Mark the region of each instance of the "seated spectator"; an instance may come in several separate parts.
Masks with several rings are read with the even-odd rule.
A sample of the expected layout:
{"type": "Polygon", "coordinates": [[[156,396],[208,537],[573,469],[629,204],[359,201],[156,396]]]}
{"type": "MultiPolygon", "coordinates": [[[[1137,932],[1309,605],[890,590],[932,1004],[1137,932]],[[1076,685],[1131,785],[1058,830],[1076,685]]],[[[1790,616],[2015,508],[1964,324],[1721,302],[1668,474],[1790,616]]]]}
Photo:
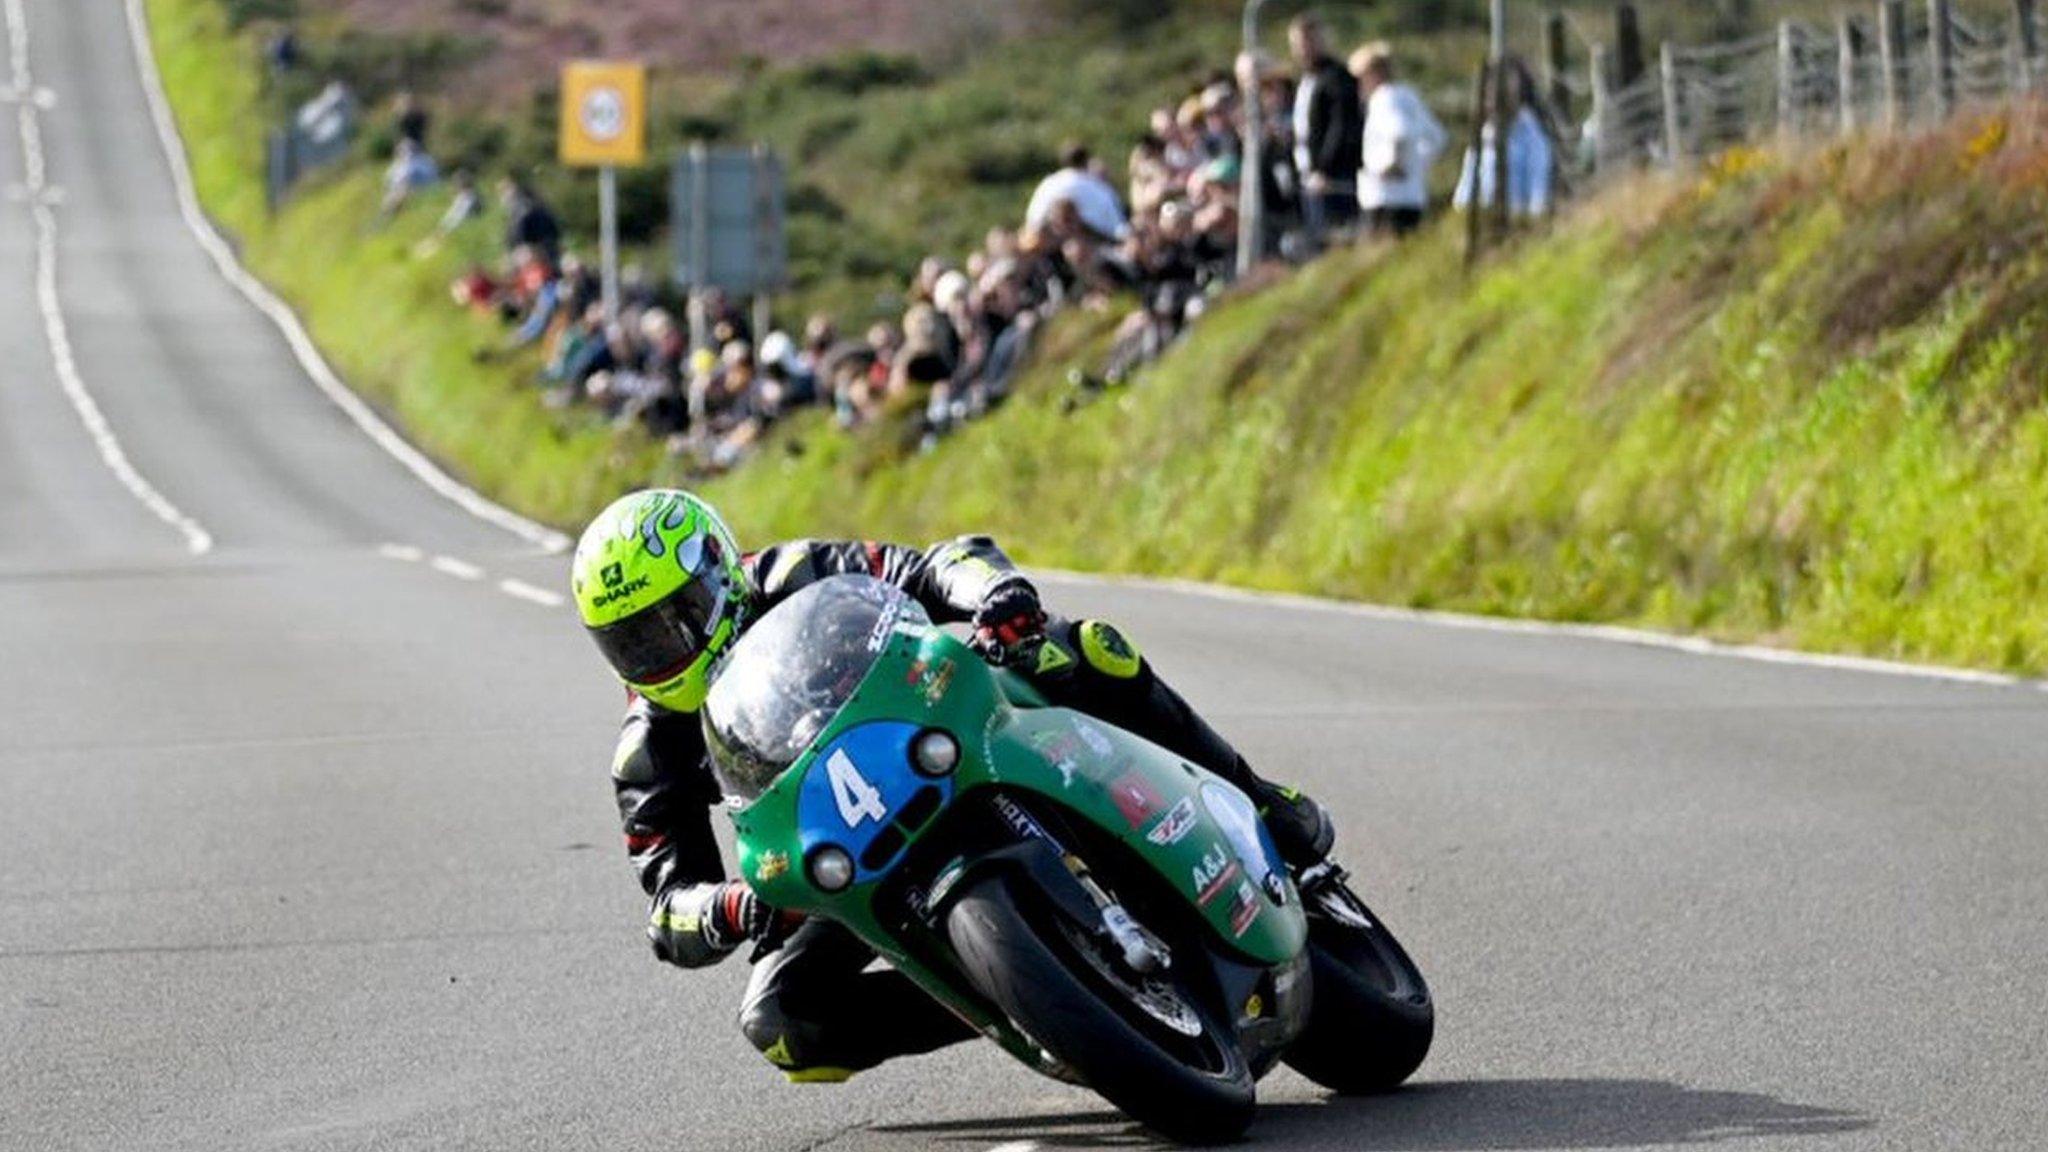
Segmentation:
{"type": "Polygon", "coordinates": [[[1384,235],[1404,235],[1419,227],[1428,204],[1427,173],[1448,140],[1444,130],[1411,86],[1397,81],[1390,46],[1380,42],[1363,46],[1352,56],[1351,67],[1368,102],[1359,183],[1359,202],[1373,233],[1384,235]]]}
{"type": "Polygon", "coordinates": [[[457,305],[484,314],[498,313],[502,305],[503,288],[481,263],[473,263],[465,274],[451,284],[450,295],[457,305]]]}
{"type": "Polygon", "coordinates": [[[535,249],[550,263],[559,257],[562,236],[560,225],[554,214],[533,192],[524,181],[516,177],[507,177],[499,183],[499,199],[507,220],[505,244],[508,252],[523,246],[535,249]]]}
{"type": "Polygon", "coordinates": [[[795,343],[787,333],[775,330],[763,339],[758,357],[761,383],[762,406],[772,419],[790,410],[815,402],[817,394],[817,382],[815,374],[806,364],[795,343]]]}
{"type": "Polygon", "coordinates": [[[452,177],[453,193],[448,207],[438,221],[433,234],[435,239],[444,239],[469,223],[480,218],[483,210],[482,199],[471,171],[463,167],[455,171],[452,177]]]}
{"type": "Polygon", "coordinates": [[[1025,217],[1026,228],[1043,228],[1059,204],[1071,204],[1080,220],[1102,240],[1120,239],[1129,226],[1114,189],[1092,169],[1093,156],[1085,146],[1071,144],[1062,149],[1060,168],[1040,182],[1032,195],[1025,217]]]}
{"type": "Polygon", "coordinates": [[[401,139],[398,143],[385,177],[385,192],[380,211],[381,218],[388,218],[401,209],[414,192],[434,184],[439,178],[438,165],[426,152],[411,140],[401,139]]]}

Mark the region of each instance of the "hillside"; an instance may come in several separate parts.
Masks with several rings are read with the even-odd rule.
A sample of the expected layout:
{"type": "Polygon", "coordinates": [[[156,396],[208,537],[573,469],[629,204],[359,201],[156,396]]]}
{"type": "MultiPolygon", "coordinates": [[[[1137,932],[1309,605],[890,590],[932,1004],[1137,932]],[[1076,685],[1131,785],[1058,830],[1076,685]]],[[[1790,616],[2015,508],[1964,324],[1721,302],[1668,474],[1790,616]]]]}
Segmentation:
{"type": "MultiPolygon", "coordinates": [[[[1111,400],[1064,414],[1059,362],[1044,363],[1026,399],[925,456],[895,459],[881,446],[822,435],[709,491],[751,535],[873,531],[922,541],[969,526],[996,531],[1037,564],[1190,577],[1411,605],[1579,621],[1616,621],[1813,648],[2039,672],[2048,667],[2047,413],[2042,408],[2048,314],[2048,140],[2032,116],[1989,118],[1922,141],[1862,144],[1788,158],[1738,153],[1694,180],[1627,188],[1467,279],[1448,228],[1409,249],[1342,252],[1267,292],[1232,301],[1172,355],[1111,400]]],[[[1064,336],[1084,350],[1091,334],[1070,324],[1064,336]]]]}
{"type": "MultiPolygon", "coordinates": [[[[2048,541],[2035,510],[2048,498],[2048,425],[2040,410],[2048,145],[2034,116],[1973,122],[1922,140],[1860,143],[1787,158],[1744,152],[1687,181],[1621,187],[1467,277],[1448,227],[1403,250],[1342,252],[1265,291],[1228,300],[1180,349],[1125,391],[1066,415],[1065,370],[1090,358],[1113,317],[1069,314],[1049,336],[1016,404],[923,457],[889,427],[854,438],[799,420],[753,466],[713,487],[750,538],[843,530],[924,539],[975,526],[1000,531],[1035,563],[1197,577],[1410,604],[1576,620],[1615,620],[1786,644],[2032,671],[2048,670],[2048,541]]],[[[373,234],[374,180],[364,171],[314,189],[279,219],[264,217],[235,126],[256,100],[254,79],[217,65],[230,42],[212,0],[149,0],[157,41],[209,208],[239,234],[246,259],[300,307],[339,368],[425,447],[498,499],[569,526],[626,486],[675,477],[645,437],[542,408],[526,379],[533,364],[480,365],[469,355],[494,329],[446,307],[446,274],[470,252],[417,261],[407,249],[432,216],[424,206],[373,234]]]]}

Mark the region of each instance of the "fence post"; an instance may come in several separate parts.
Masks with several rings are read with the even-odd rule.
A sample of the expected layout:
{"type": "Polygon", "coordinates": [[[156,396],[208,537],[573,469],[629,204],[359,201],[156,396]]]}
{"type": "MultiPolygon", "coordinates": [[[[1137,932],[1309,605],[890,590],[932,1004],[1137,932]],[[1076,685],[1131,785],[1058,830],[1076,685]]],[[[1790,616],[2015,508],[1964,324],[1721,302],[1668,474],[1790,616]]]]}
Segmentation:
{"type": "Polygon", "coordinates": [[[1618,91],[1628,91],[1647,73],[1639,21],[1633,3],[1620,3],[1616,9],[1616,70],[1614,74],[1614,88],[1618,91]]]}
{"type": "Polygon", "coordinates": [[[1883,108],[1882,123],[1886,132],[1895,132],[1905,121],[1905,88],[1900,70],[1903,66],[1902,37],[1903,17],[1902,0],[1879,0],[1877,9],[1878,19],[1878,40],[1883,108]]]}
{"type": "Polygon", "coordinates": [[[1519,91],[1517,71],[1510,63],[1510,59],[1504,52],[1495,62],[1493,94],[1495,196],[1493,214],[1497,238],[1505,238],[1509,233],[1512,222],[1510,144],[1522,100],[1532,98],[1534,94],[1519,91]]]}
{"type": "Polygon", "coordinates": [[[1594,135],[1593,165],[1596,177],[1603,174],[1608,167],[1617,142],[1612,138],[1615,126],[1612,116],[1612,92],[1609,86],[1609,70],[1612,65],[1612,51],[1607,45],[1595,45],[1590,56],[1590,81],[1592,97],[1592,109],[1590,114],[1594,135]]]}
{"type": "Polygon", "coordinates": [[[1660,64],[1664,111],[1667,166],[1674,169],[1680,167],[1684,159],[1682,114],[1678,64],[1675,46],[1666,40],[1660,48],[1660,64]]]}
{"type": "Polygon", "coordinates": [[[2020,82],[2023,90],[2031,92],[2036,84],[2039,73],[2041,44],[2037,0],[2015,0],[2015,27],[2020,56],[2020,82]]]}
{"type": "Polygon", "coordinates": [[[1482,195],[1483,133],[1488,114],[1487,109],[1493,69],[1492,61],[1483,61],[1479,67],[1475,88],[1474,108],[1475,112],[1467,151],[1471,164],[1469,201],[1466,206],[1466,262],[1469,269],[1481,255],[1485,239],[1483,216],[1486,206],[1482,195]]]}
{"type": "Polygon", "coordinates": [[[1956,102],[1956,86],[1953,65],[1953,26],[1949,0],[1928,0],[1929,20],[1929,48],[1932,67],[1937,116],[1945,119],[1952,111],[1956,102]]]}
{"type": "Polygon", "coordinates": [[[1794,29],[1791,20],[1782,20],[1777,27],[1777,78],[1778,130],[1782,140],[1789,141],[1798,131],[1798,58],[1794,29]]]}
{"type": "Polygon", "coordinates": [[[1544,53],[1548,99],[1555,116],[1562,122],[1572,121],[1571,94],[1567,78],[1567,26],[1562,12],[1552,11],[1546,19],[1544,26],[1544,53]]]}
{"type": "Polygon", "coordinates": [[[1852,135],[1857,129],[1857,73],[1858,55],[1857,32],[1852,16],[1845,12],[1838,15],[1837,26],[1837,80],[1839,127],[1842,136],[1852,135]]]}

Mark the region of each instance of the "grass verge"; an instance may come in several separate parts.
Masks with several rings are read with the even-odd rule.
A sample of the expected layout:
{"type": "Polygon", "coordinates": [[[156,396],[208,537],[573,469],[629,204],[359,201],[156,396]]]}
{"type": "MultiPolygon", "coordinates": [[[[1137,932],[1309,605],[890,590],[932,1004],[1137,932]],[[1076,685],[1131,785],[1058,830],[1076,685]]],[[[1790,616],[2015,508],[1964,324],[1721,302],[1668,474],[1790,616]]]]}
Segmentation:
{"type": "MultiPolygon", "coordinates": [[[[1015,404],[925,455],[915,454],[895,425],[847,438],[806,417],[783,430],[759,462],[707,489],[749,538],[844,532],[921,539],[986,527],[1034,563],[1200,578],[1413,605],[1555,619],[1617,621],[1802,647],[2035,672],[2048,671],[2048,527],[2036,511],[2048,498],[2048,344],[2048,141],[2032,115],[1993,115],[1917,141],[1862,143],[1784,158],[1742,152],[1685,181],[1628,188],[1467,277],[1448,228],[1403,249],[1341,252],[1265,291],[1228,301],[1176,352],[1126,390],[1070,414],[1060,377],[1101,350],[1109,319],[1072,313],[1052,328],[1015,404]]],[[[239,234],[246,260],[300,308],[340,369],[426,448],[492,496],[555,524],[572,525],[620,489],[665,476],[659,455],[639,437],[541,409],[520,375],[470,358],[498,329],[452,312],[441,293],[459,251],[420,261],[406,251],[423,218],[366,233],[376,189],[361,175],[313,189],[277,220],[264,218],[248,132],[255,89],[224,61],[237,50],[210,0],[148,0],[158,48],[208,208],[239,234]]]]}

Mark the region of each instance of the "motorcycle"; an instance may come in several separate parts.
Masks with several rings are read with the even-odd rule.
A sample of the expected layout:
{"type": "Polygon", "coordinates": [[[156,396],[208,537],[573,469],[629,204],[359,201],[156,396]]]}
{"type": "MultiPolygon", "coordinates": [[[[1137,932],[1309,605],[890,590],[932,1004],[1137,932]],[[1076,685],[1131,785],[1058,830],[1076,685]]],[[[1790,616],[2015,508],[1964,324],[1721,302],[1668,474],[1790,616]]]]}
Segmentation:
{"type": "Polygon", "coordinates": [[[771,906],[842,923],[900,972],[1031,1069],[1091,1089],[1141,1124],[1183,1143],[1236,1139],[1253,1119],[1256,1080],[1282,1060],[1322,1085],[1345,1094],[1391,1090],[1420,1065],[1433,1035],[1434,1010],[1424,979],[1391,933],[1350,891],[1334,863],[1291,877],[1245,793],[1148,741],[1046,700],[1018,673],[989,663],[897,589],[866,576],[822,580],[770,611],[737,643],[715,679],[702,715],[715,771],[729,799],[743,878],[771,906]]]}

